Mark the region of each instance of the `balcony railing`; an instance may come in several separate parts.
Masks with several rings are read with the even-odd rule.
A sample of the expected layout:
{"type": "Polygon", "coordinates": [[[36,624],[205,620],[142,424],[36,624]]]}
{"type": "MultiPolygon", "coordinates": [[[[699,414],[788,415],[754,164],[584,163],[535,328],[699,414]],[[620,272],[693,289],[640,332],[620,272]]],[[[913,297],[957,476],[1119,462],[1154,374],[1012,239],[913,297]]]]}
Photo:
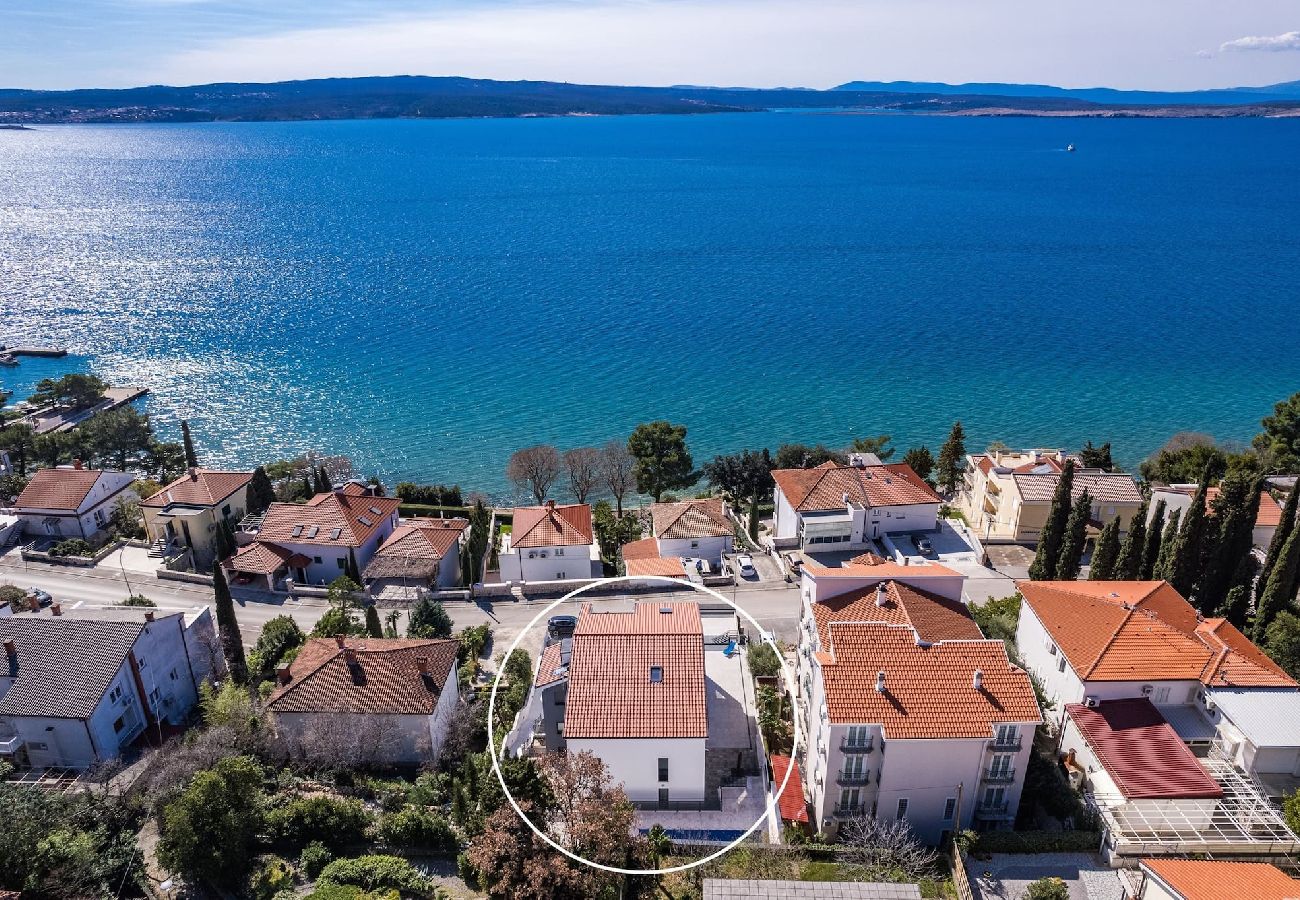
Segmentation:
{"type": "Polygon", "coordinates": [[[836,783],[842,785],[859,785],[869,783],[869,772],[865,771],[856,773],[842,772],[836,774],[836,783]]]}
{"type": "Polygon", "coordinates": [[[22,739],[16,736],[5,738],[0,738],[0,754],[6,754],[10,755],[15,754],[22,745],[22,739]]]}
{"type": "Polygon", "coordinates": [[[870,738],[864,740],[845,737],[841,741],[840,746],[841,752],[852,753],[872,753],[874,749],[874,741],[870,738]]]}
{"type": "Polygon", "coordinates": [[[1011,768],[1001,770],[995,770],[991,769],[985,770],[982,781],[992,784],[1009,783],[1015,782],[1015,770],[1011,768]]]}
{"type": "Polygon", "coordinates": [[[1001,803],[981,803],[977,805],[975,812],[976,816],[987,819],[994,818],[1002,818],[1007,816],[1009,811],[1009,804],[1005,802],[1001,803]]]}
{"type": "Polygon", "coordinates": [[[989,750],[997,752],[1018,752],[1022,747],[1022,741],[1019,734],[1005,738],[996,736],[989,746],[989,750]]]}
{"type": "Polygon", "coordinates": [[[855,805],[848,805],[836,804],[833,811],[833,816],[841,818],[849,818],[864,815],[866,811],[866,806],[861,804],[855,805]]]}

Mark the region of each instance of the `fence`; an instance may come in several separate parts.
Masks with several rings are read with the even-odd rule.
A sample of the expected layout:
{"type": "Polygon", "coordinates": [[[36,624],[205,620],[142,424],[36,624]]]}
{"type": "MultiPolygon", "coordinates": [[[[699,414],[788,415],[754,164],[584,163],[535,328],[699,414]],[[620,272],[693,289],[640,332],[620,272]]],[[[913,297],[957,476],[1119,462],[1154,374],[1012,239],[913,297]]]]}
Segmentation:
{"type": "Polygon", "coordinates": [[[963,857],[955,839],[949,845],[948,855],[953,882],[960,900],[974,900],[974,893],[968,879],[963,857]]]}

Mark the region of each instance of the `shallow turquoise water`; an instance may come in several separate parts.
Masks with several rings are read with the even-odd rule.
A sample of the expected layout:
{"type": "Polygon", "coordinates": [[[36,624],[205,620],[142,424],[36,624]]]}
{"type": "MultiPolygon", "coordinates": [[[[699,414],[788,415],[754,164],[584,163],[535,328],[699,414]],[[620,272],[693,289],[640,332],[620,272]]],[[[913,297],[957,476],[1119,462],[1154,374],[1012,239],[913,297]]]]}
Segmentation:
{"type": "Polygon", "coordinates": [[[974,445],[1112,442],[1131,464],[1177,429],[1248,439],[1274,401],[1300,388],[1300,120],[1000,120],[774,113],[724,116],[55,127],[0,135],[0,341],[66,343],[82,358],[0,371],[10,388],[72,365],[154,389],[148,405],[165,433],[188,416],[207,463],[247,464],[311,448],[351,454],[365,471],[503,491],[502,465],[512,448],[543,440],[567,446],[625,435],[637,422],[660,416],[687,423],[698,461],[718,451],[796,440],[846,443],[854,434],[892,432],[899,444],[939,444],[954,417],[965,420],[974,445]]]}

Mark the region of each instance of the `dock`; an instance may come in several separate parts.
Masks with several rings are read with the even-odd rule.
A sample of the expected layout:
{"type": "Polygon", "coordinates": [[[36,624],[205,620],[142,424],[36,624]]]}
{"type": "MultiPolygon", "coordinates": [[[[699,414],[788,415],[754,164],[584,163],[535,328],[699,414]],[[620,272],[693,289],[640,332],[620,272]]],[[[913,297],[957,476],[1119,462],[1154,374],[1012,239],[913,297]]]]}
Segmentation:
{"type": "Polygon", "coordinates": [[[0,346],[0,352],[8,353],[14,356],[27,356],[36,357],[59,358],[67,356],[69,351],[65,348],[19,346],[21,347],[6,347],[0,346]]]}
{"type": "Polygon", "coordinates": [[[111,387],[106,390],[104,398],[94,406],[79,410],[64,412],[52,412],[44,410],[29,416],[27,420],[37,435],[71,431],[88,419],[100,413],[107,412],[129,404],[149,394],[149,389],[141,387],[111,387]]]}

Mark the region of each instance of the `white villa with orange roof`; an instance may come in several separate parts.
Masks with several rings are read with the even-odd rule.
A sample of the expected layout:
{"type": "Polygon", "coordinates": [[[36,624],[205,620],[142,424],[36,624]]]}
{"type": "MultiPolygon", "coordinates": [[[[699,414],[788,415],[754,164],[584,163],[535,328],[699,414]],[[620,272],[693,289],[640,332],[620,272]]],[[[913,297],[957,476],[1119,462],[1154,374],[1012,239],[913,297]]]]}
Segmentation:
{"type": "Polygon", "coordinates": [[[421,587],[440,589],[454,588],[462,584],[461,552],[470,523],[466,518],[417,518],[402,521],[377,550],[362,572],[363,580],[376,597],[386,589],[402,595],[409,595],[421,587]]]}
{"type": "Polygon", "coordinates": [[[778,469],[771,474],[776,482],[774,520],[775,545],[778,549],[795,548],[830,551],[870,548],[872,541],[891,533],[935,531],[941,498],[906,464],[875,465],[860,462],[843,466],[830,462],[808,469],[778,469]]]}
{"type": "Polygon", "coordinates": [[[102,537],[118,504],[135,500],[137,496],[132,487],[136,478],[131,474],[106,470],[86,470],[78,460],[71,465],[37,470],[7,512],[19,520],[19,526],[29,537],[55,540],[82,539],[92,543],[102,537]]]}
{"type": "Polygon", "coordinates": [[[865,815],[906,820],[922,841],[940,843],[964,827],[1007,828],[1016,816],[1035,730],[1042,720],[1029,676],[1011,662],[1001,641],[985,639],[961,601],[962,576],[941,566],[904,566],[881,561],[874,565],[855,564],[836,569],[813,565],[804,567],[801,590],[804,610],[798,658],[799,699],[808,735],[802,769],[816,829],[833,831],[843,819],[865,815]]]}
{"type": "Polygon", "coordinates": [[[193,467],[180,477],[140,503],[146,531],[153,545],[151,555],[170,555],[171,548],[176,545],[190,549],[192,567],[197,571],[210,573],[217,554],[219,528],[226,522],[232,527],[245,517],[247,509],[247,489],[252,477],[252,471],[226,471],[193,467]]]}
{"type": "Polygon", "coordinates": [[[575,580],[589,580],[600,575],[602,571],[599,549],[595,541],[591,507],[586,504],[557,505],[553,500],[539,506],[514,508],[511,530],[504,541],[499,557],[500,576],[505,581],[540,582],[575,580]]]}

